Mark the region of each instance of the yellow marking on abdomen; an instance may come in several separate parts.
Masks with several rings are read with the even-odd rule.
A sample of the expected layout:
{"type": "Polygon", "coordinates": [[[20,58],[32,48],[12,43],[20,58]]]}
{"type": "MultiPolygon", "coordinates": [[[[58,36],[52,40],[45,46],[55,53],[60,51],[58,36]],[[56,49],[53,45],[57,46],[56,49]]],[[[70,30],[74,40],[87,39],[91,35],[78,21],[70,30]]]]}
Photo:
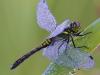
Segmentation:
{"type": "Polygon", "coordinates": [[[66,34],[70,34],[66,31],[62,33],[66,34]]]}
{"type": "Polygon", "coordinates": [[[50,39],[46,39],[42,44],[42,46],[47,45],[48,45],[52,42],[51,41],[50,39]]]}

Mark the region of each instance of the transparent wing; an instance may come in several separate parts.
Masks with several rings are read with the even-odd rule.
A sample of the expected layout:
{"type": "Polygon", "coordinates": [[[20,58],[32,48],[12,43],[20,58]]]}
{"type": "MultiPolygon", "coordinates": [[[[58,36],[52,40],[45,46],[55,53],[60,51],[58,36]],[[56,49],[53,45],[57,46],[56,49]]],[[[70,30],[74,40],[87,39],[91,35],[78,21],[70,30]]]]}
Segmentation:
{"type": "Polygon", "coordinates": [[[57,26],[55,30],[50,34],[49,38],[55,37],[56,36],[64,31],[65,28],[66,30],[67,26],[68,28],[71,22],[69,19],[66,19],[64,22],[57,26]]]}
{"type": "Polygon", "coordinates": [[[55,30],[56,26],[56,21],[54,17],[48,8],[48,6],[45,0],[40,0],[40,1],[37,6],[37,13],[36,11],[37,15],[37,22],[41,28],[46,29],[46,30],[51,32],[55,30]]]}
{"type": "Polygon", "coordinates": [[[58,40],[60,39],[55,39],[51,45],[44,49],[44,52],[43,52],[46,57],[47,57],[55,63],[57,64],[68,68],[69,66],[69,68],[82,69],[80,68],[84,69],[91,68],[94,66],[94,61],[90,55],[89,53],[84,50],[80,48],[74,48],[69,45],[69,43],[66,43],[68,42],[62,39],[58,40]]]}
{"type": "Polygon", "coordinates": [[[54,41],[51,45],[44,49],[43,54],[45,56],[49,58],[50,60],[55,61],[58,57],[59,55],[63,53],[63,52],[67,47],[67,42],[62,40],[58,40],[54,41]]]}
{"type": "Polygon", "coordinates": [[[90,58],[90,54],[89,54],[86,52],[82,50],[82,51],[78,48],[69,48],[71,49],[66,49],[68,50],[63,53],[61,53],[63,54],[59,56],[54,62],[62,66],[72,68],[79,69],[83,68],[81,69],[92,68],[94,64],[94,63],[93,59],[90,58]]]}
{"type": "Polygon", "coordinates": [[[84,63],[80,65],[80,67],[85,69],[92,68],[94,65],[94,60],[92,59],[88,56],[87,61],[84,63]]]}

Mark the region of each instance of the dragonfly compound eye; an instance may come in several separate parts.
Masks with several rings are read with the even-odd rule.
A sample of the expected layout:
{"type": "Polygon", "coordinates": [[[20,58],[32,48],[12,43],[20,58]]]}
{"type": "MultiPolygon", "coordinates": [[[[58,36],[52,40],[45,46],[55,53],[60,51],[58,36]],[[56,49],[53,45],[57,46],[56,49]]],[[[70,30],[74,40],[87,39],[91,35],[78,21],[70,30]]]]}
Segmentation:
{"type": "Polygon", "coordinates": [[[78,31],[80,28],[80,23],[78,22],[74,22],[72,23],[71,23],[70,27],[74,32],[78,32],[78,31]]]}

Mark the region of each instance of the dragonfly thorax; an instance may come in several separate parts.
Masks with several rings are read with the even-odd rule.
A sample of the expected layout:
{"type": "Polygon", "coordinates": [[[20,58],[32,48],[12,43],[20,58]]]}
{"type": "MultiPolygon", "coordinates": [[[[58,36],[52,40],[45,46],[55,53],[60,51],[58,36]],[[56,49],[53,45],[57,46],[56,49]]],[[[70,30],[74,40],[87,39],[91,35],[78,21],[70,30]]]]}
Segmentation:
{"type": "Polygon", "coordinates": [[[80,28],[80,23],[78,22],[75,22],[71,23],[69,27],[64,30],[63,33],[67,35],[68,34],[74,34],[78,32],[80,28]]]}
{"type": "Polygon", "coordinates": [[[79,31],[80,27],[80,23],[78,22],[73,22],[72,24],[71,22],[69,29],[71,33],[77,33],[79,31]]]}

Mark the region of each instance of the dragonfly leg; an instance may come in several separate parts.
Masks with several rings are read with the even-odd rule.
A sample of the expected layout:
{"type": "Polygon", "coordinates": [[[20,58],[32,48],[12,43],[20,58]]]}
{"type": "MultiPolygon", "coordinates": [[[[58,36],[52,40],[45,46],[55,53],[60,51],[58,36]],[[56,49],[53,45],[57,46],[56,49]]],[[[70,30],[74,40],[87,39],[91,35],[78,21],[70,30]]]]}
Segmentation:
{"type": "Polygon", "coordinates": [[[90,49],[86,46],[82,46],[78,47],[75,48],[83,48],[90,49]]]}
{"type": "Polygon", "coordinates": [[[67,56],[67,49],[70,39],[69,35],[68,38],[65,40],[67,40],[67,44],[65,50],[66,48],[65,53],[67,56]]]}
{"type": "Polygon", "coordinates": [[[77,32],[79,33],[75,34],[75,36],[84,36],[89,34],[93,32],[88,32],[84,34],[81,34],[81,32],[77,32]]]}
{"type": "Polygon", "coordinates": [[[74,48],[76,48],[72,35],[71,36],[71,40],[73,44],[74,48]]]}
{"type": "Polygon", "coordinates": [[[62,43],[58,48],[58,54],[59,56],[59,51],[61,47],[64,43],[65,40],[63,40],[62,43]]]}
{"type": "Polygon", "coordinates": [[[83,48],[90,49],[86,46],[82,46],[76,47],[76,46],[74,42],[73,37],[71,35],[71,40],[73,44],[74,48],[83,48]]]}
{"type": "MultiPolygon", "coordinates": [[[[74,48],[83,48],[90,49],[86,46],[84,46],[76,47],[72,36],[71,34],[71,40],[73,44],[74,48]]],[[[84,36],[89,34],[93,32],[88,32],[84,34],[81,34],[81,32],[76,33],[78,34],[74,34],[74,36],[84,36]]]]}

